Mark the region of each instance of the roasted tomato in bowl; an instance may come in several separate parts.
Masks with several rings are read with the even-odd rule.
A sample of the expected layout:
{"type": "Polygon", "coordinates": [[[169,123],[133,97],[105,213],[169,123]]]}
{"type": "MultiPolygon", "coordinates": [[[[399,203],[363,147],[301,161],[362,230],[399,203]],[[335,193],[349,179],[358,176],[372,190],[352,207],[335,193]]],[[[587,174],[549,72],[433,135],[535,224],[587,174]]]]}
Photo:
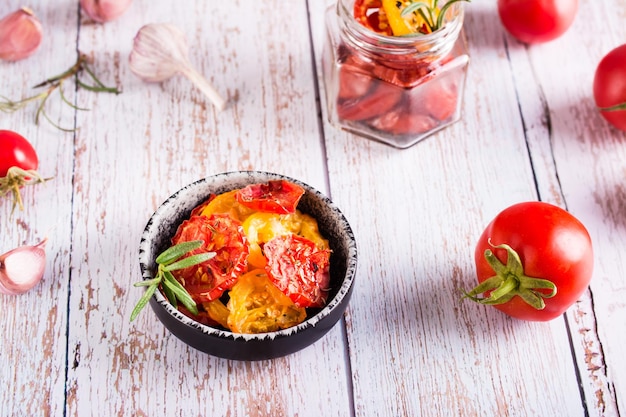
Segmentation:
{"type": "Polygon", "coordinates": [[[159,207],[146,226],[140,245],[140,264],[143,280],[140,285],[155,290],[146,298],[159,319],[173,334],[192,347],[215,356],[240,360],[261,360],[287,355],[308,346],[326,334],[342,316],[351,295],[356,269],[356,243],[348,222],[332,201],[306,183],[277,174],[254,171],[244,171],[220,174],[197,181],[176,192],[159,207]],[[171,252],[173,247],[179,260],[169,255],[167,265],[162,265],[163,253],[171,252]],[[159,271],[165,271],[167,283],[158,281],[159,271]],[[187,251],[185,245],[194,248],[187,251]]]}

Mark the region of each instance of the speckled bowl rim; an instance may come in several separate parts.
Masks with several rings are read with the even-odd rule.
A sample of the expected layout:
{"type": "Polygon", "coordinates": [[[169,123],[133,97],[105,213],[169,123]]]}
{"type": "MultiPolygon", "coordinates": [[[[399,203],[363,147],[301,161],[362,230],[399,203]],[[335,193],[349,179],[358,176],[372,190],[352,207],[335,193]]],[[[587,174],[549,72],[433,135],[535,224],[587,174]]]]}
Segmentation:
{"type": "MultiPolygon", "coordinates": [[[[141,272],[144,280],[153,278],[148,265],[155,263],[153,259],[146,259],[150,250],[149,245],[152,234],[159,232],[154,229],[161,219],[179,197],[185,197],[195,189],[206,183],[215,189],[224,188],[216,192],[221,193],[233,188],[226,187],[222,184],[232,181],[249,184],[282,179],[290,181],[303,187],[307,193],[311,193],[332,211],[344,234],[348,237],[347,248],[346,271],[341,285],[330,301],[317,313],[296,326],[278,331],[258,334],[242,334],[216,328],[200,323],[188,317],[172,306],[159,290],[153,296],[162,308],[182,325],[192,327],[209,336],[234,340],[249,341],[261,341],[290,336],[316,326],[336,308],[342,304],[345,297],[350,296],[356,273],[357,259],[357,250],[355,237],[347,220],[338,207],[326,196],[311,186],[299,180],[280,174],[262,171],[231,171],[210,176],[191,183],[174,193],[161,204],[150,218],[145,228],[140,241],[139,256],[141,272]]],[[[189,211],[194,207],[188,207],[189,211]]]]}

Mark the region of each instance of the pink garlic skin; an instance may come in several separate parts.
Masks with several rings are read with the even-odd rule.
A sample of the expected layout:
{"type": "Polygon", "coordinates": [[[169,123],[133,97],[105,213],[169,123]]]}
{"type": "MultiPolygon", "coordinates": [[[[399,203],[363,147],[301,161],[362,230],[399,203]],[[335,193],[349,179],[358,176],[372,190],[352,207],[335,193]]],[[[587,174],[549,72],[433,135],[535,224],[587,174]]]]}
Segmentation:
{"type": "Polygon", "coordinates": [[[10,61],[16,61],[24,59],[30,56],[37,50],[41,43],[43,38],[43,28],[40,22],[34,14],[32,10],[26,7],[22,8],[4,17],[0,22],[0,59],[10,61]]]}
{"type": "Polygon", "coordinates": [[[93,20],[100,23],[111,21],[119,17],[130,7],[132,0],[80,0],[80,5],[83,11],[93,20]]]}
{"type": "Polygon", "coordinates": [[[46,254],[44,249],[47,239],[45,239],[35,246],[22,246],[12,250],[0,256],[0,293],[12,295],[18,295],[27,292],[40,282],[44,274],[46,259],[46,254]]]}

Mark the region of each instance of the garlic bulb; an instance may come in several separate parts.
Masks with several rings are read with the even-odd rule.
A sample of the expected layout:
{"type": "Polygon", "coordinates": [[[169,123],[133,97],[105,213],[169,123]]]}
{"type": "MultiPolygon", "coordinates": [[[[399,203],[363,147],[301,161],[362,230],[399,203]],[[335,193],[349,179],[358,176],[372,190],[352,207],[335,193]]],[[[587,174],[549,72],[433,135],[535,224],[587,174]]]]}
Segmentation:
{"type": "Polygon", "coordinates": [[[0,256],[0,293],[15,295],[21,294],[26,292],[33,288],[42,278],[44,273],[46,258],[46,254],[44,249],[47,239],[45,239],[35,246],[22,246],[12,250],[0,256]]]}
{"type": "Polygon", "coordinates": [[[207,80],[192,67],[188,57],[189,48],[184,33],[174,25],[163,23],[144,25],[135,36],[132,50],[129,59],[131,71],[143,80],[149,82],[162,82],[180,73],[186,77],[207,96],[216,108],[220,111],[224,109],[226,102],[207,80]]]}
{"type": "Polygon", "coordinates": [[[43,29],[41,23],[34,14],[32,10],[26,7],[22,8],[4,17],[0,22],[0,60],[17,61],[26,58],[34,53],[41,43],[43,36],[43,29]]]}
{"type": "Polygon", "coordinates": [[[80,0],[80,5],[83,11],[93,20],[101,23],[113,20],[119,17],[128,9],[132,2],[132,0],[80,0]]]}

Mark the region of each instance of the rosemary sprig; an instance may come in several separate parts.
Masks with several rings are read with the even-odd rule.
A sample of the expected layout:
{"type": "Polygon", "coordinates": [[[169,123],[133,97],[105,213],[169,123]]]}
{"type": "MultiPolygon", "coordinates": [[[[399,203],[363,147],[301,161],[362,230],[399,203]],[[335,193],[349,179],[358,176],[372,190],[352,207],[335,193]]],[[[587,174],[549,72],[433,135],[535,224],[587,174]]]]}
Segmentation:
{"type": "Polygon", "coordinates": [[[58,90],[60,98],[67,105],[76,110],[88,110],[79,107],[69,101],[66,97],[63,91],[63,83],[73,78],[76,84],[77,88],[83,88],[90,91],[119,94],[122,92],[115,87],[108,87],[101,82],[90,66],[88,58],[85,54],[79,53],[77,60],[71,67],[62,73],[47,79],[32,88],[45,88],[45,90],[37,94],[15,101],[0,95],[0,111],[7,113],[13,112],[23,108],[34,102],[38,102],[37,109],[35,115],[35,124],[39,124],[40,117],[44,118],[55,127],[61,130],[70,132],[76,129],[65,128],[60,126],[51,119],[46,112],[45,107],[47,101],[54,92],[58,90]],[[81,79],[81,74],[86,74],[87,82],[81,79]]]}
{"type": "Polygon", "coordinates": [[[425,23],[430,33],[434,32],[442,27],[444,23],[444,20],[447,9],[455,3],[459,1],[465,1],[470,2],[470,0],[452,0],[448,1],[441,7],[438,6],[439,0],[434,0],[431,5],[429,2],[410,0],[409,4],[401,11],[401,16],[405,17],[413,13],[418,14],[425,23]]]}
{"type": "Polygon", "coordinates": [[[148,287],[136,305],[131,313],[130,320],[132,322],[146,305],[157,289],[160,285],[169,302],[177,308],[178,301],[185,306],[192,314],[198,314],[198,310],[195,302],[185,288],[176,280],[171,271],[187,268],[204,262],[214,257],[215,252],[206,252],[189,256],[181,259],[181,257],[191,251],[200,247],[205,243],[201,240],[180,243],[173,246],[164,251],[156,258],[157,268],[157,272],[155,278],[138,282],[133,285],[136,287],[148,287]]]}

